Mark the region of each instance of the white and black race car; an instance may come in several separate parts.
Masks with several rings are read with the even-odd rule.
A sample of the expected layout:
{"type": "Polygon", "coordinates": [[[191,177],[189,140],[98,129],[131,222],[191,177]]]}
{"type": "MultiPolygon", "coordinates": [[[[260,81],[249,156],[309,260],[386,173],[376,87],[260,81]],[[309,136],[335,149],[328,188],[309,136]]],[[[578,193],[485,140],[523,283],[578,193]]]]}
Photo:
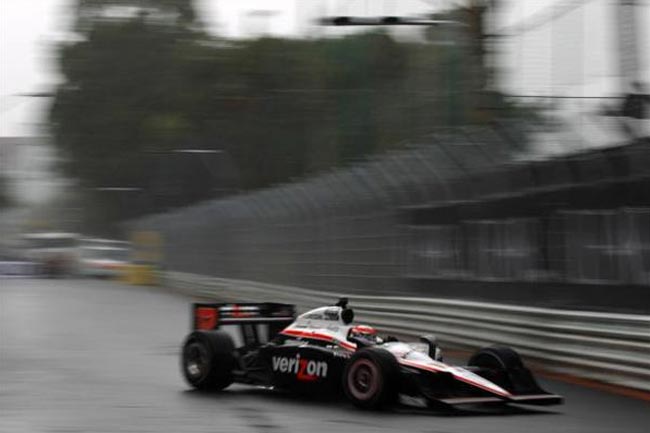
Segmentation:
{"type": "Polygon", "coordinates": [[[469,360],[466,366],[454,366],[444,363],[440,349],[432,336],[422,336],[419,342],[402,342],[392,337],[380,338],[372,327],[353,323],[354,312],[342,298],[336,305],[317,308],[296,317],[294,305],[273,303],[243,303],[237,304],[209,303],[193,304],[193,330],[186,339],[182,351],[181,365],[184,376],[190,385],[201,390],[221,390],[234,383],[239,383],[320,395],[324,393],[342,393],[355,405],[362,408],[381,408],[395,403],[401,394],[403,400],[419,401],[433,408],[469,404],[507,403],[541,405],[562,404],[562,397],[542,390],[515,350],[504,347],[490,347],[479,350],[469,360]]]}

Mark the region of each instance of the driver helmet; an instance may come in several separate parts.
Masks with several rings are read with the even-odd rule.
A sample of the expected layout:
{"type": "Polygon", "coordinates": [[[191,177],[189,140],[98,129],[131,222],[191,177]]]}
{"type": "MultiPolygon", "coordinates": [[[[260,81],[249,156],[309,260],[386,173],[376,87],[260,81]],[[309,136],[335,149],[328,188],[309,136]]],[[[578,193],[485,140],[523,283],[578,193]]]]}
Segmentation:
{"type": "Polygon", "coordinates": [[[350,336],[355,337],[362,337],[370,339],[374,339],[377,335],[377,331],[373,327],[365,325],[355,325],[350,330],[350,336]]]}

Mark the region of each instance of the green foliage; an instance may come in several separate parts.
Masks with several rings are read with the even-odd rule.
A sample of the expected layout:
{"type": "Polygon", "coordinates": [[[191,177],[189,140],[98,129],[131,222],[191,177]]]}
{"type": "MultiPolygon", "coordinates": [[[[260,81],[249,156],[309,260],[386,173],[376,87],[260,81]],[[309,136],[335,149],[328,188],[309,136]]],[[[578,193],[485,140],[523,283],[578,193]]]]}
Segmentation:
{"type": "MultiPolygon", "coordinates": [[[[137,212],[151,212],[214,196],[214,190],[228,191],[259,188],[300,177],[365,157],[417,138],[439,126],[467,122],[474,107],[475,69],[463,46],[397,42],[383,32],[357,34],[339,39],[292,40],[267,38],[229,42],[209,37],[198,28],[190,1],[145,2],[147,12],[117,19],[98,12],[107,4],[134,4],[126,0],[80,0],[78,24],[82,39],[60,48],[60,67],[66,81],[59,87],[49,116],[55,142],[68,158],[64,168],[90,190],[110,186],[141,188],[145,193],[137,212]],[[181,156],[177,151],[184,148],[219,149],[221,157],[181,156]],[[159,18],[166,12],[180,10],[173,20],[159,18]]],[[[108,207],[104,193],[96,193],[94,197],[108,207]]]]}

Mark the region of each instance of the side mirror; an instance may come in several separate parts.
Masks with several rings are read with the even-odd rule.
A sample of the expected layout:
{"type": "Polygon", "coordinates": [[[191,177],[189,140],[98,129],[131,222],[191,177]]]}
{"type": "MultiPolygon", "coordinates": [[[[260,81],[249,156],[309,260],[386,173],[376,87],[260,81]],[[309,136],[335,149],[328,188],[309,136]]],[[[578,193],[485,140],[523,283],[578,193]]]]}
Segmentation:
{"type": "Polygon", "coordinates": [[[428,348],[428,355],[436,361],[443,362],[442,352],[437,342],[437,338],[432,334],[428,334],[420,337],[420,342],[427,344],[428,348]]]}

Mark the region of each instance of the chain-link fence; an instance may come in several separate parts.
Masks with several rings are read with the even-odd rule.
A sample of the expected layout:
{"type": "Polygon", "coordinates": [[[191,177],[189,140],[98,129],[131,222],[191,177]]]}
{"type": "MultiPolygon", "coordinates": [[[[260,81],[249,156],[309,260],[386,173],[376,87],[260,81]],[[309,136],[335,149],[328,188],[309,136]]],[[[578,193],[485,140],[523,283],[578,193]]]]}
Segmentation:
{"type": "Polygon", "coordinates": [[[593,151],[550,160],[528,161],[509,151],[513,146],[495,130],[467,128],[430,135],[420,144],[306,180],[227,199],[217,200],[140,220],[130,225],[133,230],[156,230],[164,241],[164,266],[170,270],[274,283],[337,292],[376,293],[400,293],[412,278],[423,279],[541,282],[550,281],[650,285],[650,146],[643,142],[613,149],[593,151]]]}

